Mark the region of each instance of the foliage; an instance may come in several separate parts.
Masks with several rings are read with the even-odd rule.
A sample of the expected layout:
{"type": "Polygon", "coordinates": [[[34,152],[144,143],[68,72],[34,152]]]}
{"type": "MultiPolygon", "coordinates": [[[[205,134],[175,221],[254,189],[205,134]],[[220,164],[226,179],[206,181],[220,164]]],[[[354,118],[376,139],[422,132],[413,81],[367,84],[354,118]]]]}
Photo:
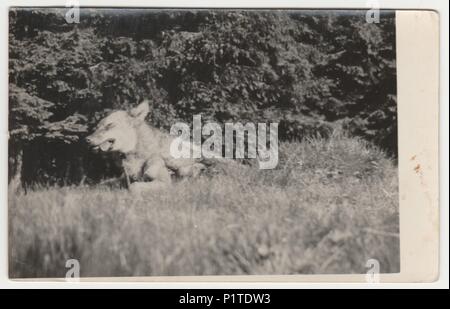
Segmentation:
{"type": "MultiPolygon", "coordinates": [[[[396,156],[396,131],[395,15],[391,12],[382,13],[380,24],[367,24],[364,11],[345,11],[207,10],[171,10],[127,9],[132,16],[114,9],[83,9],[79,24],[67,24],[64,18],[65,9],[15,9],[10,10],[10,156],[14,157],[19,150],[24,150],[24,163],[24,181],[30,183],[46,181],[51,183],[78,182],[85,176],[93,180],[105,165],[105,158],[88,152],[82,140],[103,114],[113,109],[130,107],[147,98],[152,102],[151,124],[167,130],[176,120],[191,121],[193,114],[201,113],[204,120],[225,121],[280,122],[279,136],[281,140],[301,140],[309,136],[327,136],[336,122],[344,124],[349,131],[371,141],[396,156]]],[[[107,169],[106,174],[114,174],[114,169],[107,169]]]]}

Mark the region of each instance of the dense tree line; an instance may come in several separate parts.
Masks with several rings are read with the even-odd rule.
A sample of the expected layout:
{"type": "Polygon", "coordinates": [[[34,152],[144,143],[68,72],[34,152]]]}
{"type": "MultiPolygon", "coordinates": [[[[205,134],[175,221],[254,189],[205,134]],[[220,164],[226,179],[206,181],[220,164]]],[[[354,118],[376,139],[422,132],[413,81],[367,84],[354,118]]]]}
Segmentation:
{"type": "Polygon", "coordinates": [[[191,121],[193,114],[202,114],[203,119],[221,122],[279,122],[279,140],[299,140],[312,135],[326,136],[337,125],[371,141],[395,156],[397,151],[395,25],[395,13],[383,12],[379,23],[367,23],[364,11],[309,11],[175,10],[128,9],[130,15],[121,10],[101,9],[82,9],[79,24],[68,24],[65,19],[66,9],[12,9],[10,13],[9,62],[9,80],[10,176],[19,175],[24,183],[78,183],[83,180],[94,181],[117,174],[120,169],[115,159],[92,153],[82,139],[103,115],[114,109],[131,107],[144,99],[149,99],[153,106],[148,121],[153,125],[166,130],[177,121],[191,121]]]}

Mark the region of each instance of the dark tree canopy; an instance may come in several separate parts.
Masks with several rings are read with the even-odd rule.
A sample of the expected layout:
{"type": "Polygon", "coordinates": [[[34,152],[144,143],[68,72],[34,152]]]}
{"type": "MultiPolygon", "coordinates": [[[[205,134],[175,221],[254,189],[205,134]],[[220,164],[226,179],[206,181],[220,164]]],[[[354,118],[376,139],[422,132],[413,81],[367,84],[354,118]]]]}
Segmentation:
{"type": "Polygon", "coordinates": [[[177,121],[192,121],[192,115],[201,113],[204,119],[222,122],[279,122],[279,140],[299,140],[312,135],[326,136],[337,125],[376,144],[395,157],[397,151],[395,23],[395,12],[383,12],[379,23],[366,23],[365,11],[179,10],[128,9],[126,15],[123,10],[107,9],[83,9],[79,24],[68,24],[64,18],[66,9],[10,9],[9,63],[10,101],[10,162],[15,162],[18,155],[23,154],[22,178],[25,183],[77,183],[87,176],[90,181],[117,174],[118,168],[114,161],[89,152],[82,139],[103,115],[113,109],[128,108],[147,98],[152,104],[149,123],[166,130],[177,121]]]}

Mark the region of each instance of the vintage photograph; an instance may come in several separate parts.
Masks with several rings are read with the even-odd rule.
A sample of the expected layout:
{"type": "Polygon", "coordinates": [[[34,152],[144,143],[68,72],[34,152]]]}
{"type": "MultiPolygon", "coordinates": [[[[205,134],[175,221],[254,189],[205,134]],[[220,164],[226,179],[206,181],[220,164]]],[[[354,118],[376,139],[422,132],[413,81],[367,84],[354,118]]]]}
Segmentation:
{"type": "Polygon", "coordinates": [[[396,11],[384,10],[177,9],[134,8],[12,7],[9,12],[8,270],[10,278],[56,278],[101,277],[400,273],[400,255],[397,112],[396,11]]]}

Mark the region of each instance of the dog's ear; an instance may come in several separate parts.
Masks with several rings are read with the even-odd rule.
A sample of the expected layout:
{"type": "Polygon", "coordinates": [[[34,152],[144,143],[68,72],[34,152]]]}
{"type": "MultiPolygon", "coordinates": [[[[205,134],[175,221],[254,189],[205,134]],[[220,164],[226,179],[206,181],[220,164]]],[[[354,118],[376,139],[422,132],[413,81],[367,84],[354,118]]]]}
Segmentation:
{"type": "Polygon", "coordinates": [[[148,100],[144,100],[144,101],[134,108],[130,110],[130,114],[131,116],[140,120],[143,121],[148,114],[149,112],[149,104],[148,100]]]}

